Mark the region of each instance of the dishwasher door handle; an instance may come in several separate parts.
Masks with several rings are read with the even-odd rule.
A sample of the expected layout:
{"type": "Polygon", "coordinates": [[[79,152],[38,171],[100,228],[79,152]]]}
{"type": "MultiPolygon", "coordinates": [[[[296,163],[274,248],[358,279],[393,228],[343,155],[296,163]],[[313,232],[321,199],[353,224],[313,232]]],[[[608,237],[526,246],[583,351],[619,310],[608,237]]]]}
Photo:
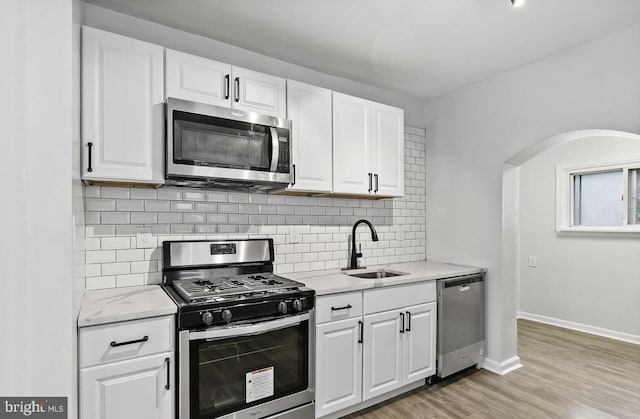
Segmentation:
{"type": "Polygon", "coordinates": [[[471,287],[471,285],[467,284],[465,285],[463,285],[458,288],[459,291],[461,292],[468,291],[471,287]]]}

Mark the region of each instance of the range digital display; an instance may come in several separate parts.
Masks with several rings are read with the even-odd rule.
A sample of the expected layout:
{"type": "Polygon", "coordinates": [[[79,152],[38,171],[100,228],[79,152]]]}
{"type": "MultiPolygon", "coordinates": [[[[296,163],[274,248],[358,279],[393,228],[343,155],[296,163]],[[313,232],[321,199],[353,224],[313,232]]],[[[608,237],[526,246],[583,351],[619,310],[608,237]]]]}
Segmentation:
{"type": "Polygon", "coordinates": [[[215,243],[210,245],[210,255],[221,255],[236,254],[236,243],[215,243]]]}

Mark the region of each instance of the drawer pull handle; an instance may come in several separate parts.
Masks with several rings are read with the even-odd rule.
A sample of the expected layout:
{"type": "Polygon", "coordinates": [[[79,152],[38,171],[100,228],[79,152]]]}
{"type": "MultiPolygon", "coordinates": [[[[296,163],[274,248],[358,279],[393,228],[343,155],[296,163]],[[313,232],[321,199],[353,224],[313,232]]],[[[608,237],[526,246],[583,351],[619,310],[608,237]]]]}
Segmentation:
{"type": "Polygon", "coordinates": [[[166,360],[165,361],[167,369],[167,379],[165,387],[166,391],[170,389],[170,361],[171,361],[169,357],[168,357],[164,359],[166,360]]]}
{"type": "Polygon", "coordinates": [[[88,166],[87,171],[91,173],[93,171],[92,166],[92,150],[93,144],[92,142],[88,142],[87,144],[88,148],[88,166]]]}
{"type": "Polygon", "coordinates": [[[110,345],[112,347],[116,347],[133,344],[145,342],[149,340],[149,336],[144,336],[144,337],[140,339],[122,342],[111,341],[110,345]]]}
{"type": "Polygon", "coordinates": [[[336,311],[348,309],[351,309],[352,307],[349,303],[348,305],[340,307],[333,307],[332,305],[331,309],[332,311],[336,311]]]}

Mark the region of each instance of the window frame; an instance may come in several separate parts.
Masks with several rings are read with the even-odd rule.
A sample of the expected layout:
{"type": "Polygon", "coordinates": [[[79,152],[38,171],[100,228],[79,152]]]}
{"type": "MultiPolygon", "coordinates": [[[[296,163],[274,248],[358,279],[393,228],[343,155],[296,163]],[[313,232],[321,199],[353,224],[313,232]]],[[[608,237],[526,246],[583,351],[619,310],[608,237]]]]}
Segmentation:
{"type": "Polygon", "coordinates": [[[615,236],[625,235],[634,236],[640,236],[640,224],[629,224],[629,170],[640,169],[640,157],[632,160],[619,161],[606,163],[588,163],[556,166],[556,234],[561,235],[582,235],[615,236]],[[574,225],[574,211],[575,207],[574,196],[574,176],[593,173],[623,171],[623,192],[621,201],[622,209],[622,226],[590,226],[574,225]]]}

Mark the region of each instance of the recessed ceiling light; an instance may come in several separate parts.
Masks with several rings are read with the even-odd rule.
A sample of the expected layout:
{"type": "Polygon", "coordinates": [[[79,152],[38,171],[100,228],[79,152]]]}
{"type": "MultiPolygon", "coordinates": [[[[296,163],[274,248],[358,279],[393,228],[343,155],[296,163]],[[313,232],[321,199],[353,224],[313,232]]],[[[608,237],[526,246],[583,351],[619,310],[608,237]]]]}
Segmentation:
{"type": "Polygon", "coordinates": [[[525,1],[526,0],[511,0],[513,7],[520,7],[524,5],[525,1]]]}

